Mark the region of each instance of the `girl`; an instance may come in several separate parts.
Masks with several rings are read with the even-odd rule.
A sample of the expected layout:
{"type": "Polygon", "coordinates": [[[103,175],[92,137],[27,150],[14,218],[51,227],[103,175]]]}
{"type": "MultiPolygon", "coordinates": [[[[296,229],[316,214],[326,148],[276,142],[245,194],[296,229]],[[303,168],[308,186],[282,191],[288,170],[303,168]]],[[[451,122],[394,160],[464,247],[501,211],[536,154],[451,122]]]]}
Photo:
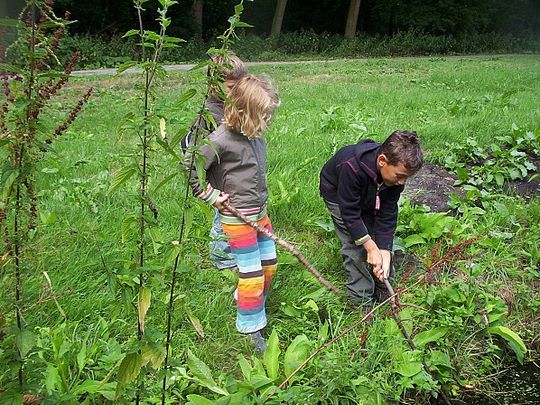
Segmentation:
{"type": "Polygon", "coordinates": [[[191,170],[190,183],[196,196],[211,204],[219,210],[221,222],[239,270],[238,286],[235,295],[237,302],[236,328],[241,333],[250,334],[257,353],[262,353],[267,346],[259,331],[266,326],[265,300],[277,265],[275,244],[272,240],[261,234],[227,211],[223,205],[226,201],[250,218],[271,231],[272,227],[266,208],[268,193],[266,181],[266,147],[263,135],[267,129],[279,101],[276,91],[267,81],[252,75],[247,75],[237,80],[227,95],[228,101],[224,109],[224,122],[207,138],[211,144],[206,144],[200,147],[199,152],[205,159],[206,181],[199,181],[196,175],[196,170],[191,170]]]}
{"type": "MultiPolygon", "coordinates": [[[[181,146],[184,152],[189,145],[195,143],[194,136],[204,137],[215,130],[223,121],[224,109],[225,104],[223,100],[225,96],[219,87],[219,83],[213,83],[211,93],[205,101],[205,108],[208,114],[204,114],[193,123],[190,131],[182,141],[181,146]]],[[[209,245],[210,257],[212,264],[220,270],[229,269],[234,269],[237,267],[230,248],[223,231],[218,210],[215,208],[213,224],[210,233],[210,241],[209,245]]],[[[216,65],[215,69],[219,68],[219,80],[223,85],[223,89],[226,93],[231,89],[236,81],[247,74],[246,68],[244,62],[234,54],[230,54],[226,56],[214,54],[210,57],[212,64],[216,65]]],[[[207,73],[210,74],[210,66],[207,73]]]]}

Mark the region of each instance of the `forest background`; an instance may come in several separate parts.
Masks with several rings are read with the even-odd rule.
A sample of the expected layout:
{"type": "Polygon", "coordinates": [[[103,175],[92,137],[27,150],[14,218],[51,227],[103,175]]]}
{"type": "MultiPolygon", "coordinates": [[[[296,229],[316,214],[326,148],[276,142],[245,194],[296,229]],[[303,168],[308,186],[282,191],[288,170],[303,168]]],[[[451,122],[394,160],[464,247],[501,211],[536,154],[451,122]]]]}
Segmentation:
{"type": "MultiPolygon", "coordinates": [[[[315,2],[304,0],[258,0],[245,2],[243,20],[254,27],[237,29],[242,40],[237,42],[234,51],[246,61],[298,59],[430,55],[488,53],[539,52],[540,2],[533,0],[519,0],[510,2],[499,0],[445,0],[439,1],[401,0],[323,0],[315,2]]],[[[135,57],[133,42],[121,40],[121,36],[136,24],[137,17],[131,0],[80,0],[57,0],[53,5],[56,15],[63,15],[67,9],[76,23],[69,26],[69,37],[64,37],[56,55],[66,63],[76,49],[82,51],[76,67],[96,68],[117,66],[135,57]]],[[[177,63],[201,60],[209,47],[216,45],[216,38],[228,25],[227,19],[234,5],[232,0],[181,0],[170,12],[171,23],[167,34],[187,40],[183,47],[164,50],[162,57],[165,62],[177,63]]],[[[23,0],[0,2],[0,17],[16,18],[22,7],[23,0]]],[[[157,1],[144,4],[143,24],[147,29],[156,30],[158,22],[153,18],[158,6],[157,1]]],[[[0,54],[15,38],[5,29],[0,34],[0,54]]]]}

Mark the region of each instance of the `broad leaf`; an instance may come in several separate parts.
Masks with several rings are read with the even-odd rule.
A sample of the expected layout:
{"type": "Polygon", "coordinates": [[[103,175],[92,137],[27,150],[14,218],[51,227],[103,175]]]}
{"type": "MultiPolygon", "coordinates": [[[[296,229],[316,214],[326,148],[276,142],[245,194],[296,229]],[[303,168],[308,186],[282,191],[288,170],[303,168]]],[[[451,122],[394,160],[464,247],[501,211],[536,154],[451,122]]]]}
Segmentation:
{"type": "Polygon", "coordinates": [[[16,330],[15,334],[16,344],[19,351],[21,358],[24,358],[29,351],[31,350],[34,345],[36,337],[30,330],[22,329],[24,330],[16,330]]]}
{"type": "Polygon", "coordinates": [[[212,391],[217,393],[221,395],[227,395],[229,394],[226,389],[219,387],[215,381],[212,376],[211,371],[207,365],[199,359],[188,349],[188,358],[187,362],[189,369],[193,374],[200,384],[204,386],[212,391]]]}
{"type": "Polygon", "coordinates": [[[403,242],[406,248],[408,248],[414,245],[418,244],[422,244],[426,242],[425,238],[418,234],[412,234],[414,235],[410,235],[403,240],[403,242]]]}
{"type": "Polygon", "coordinates": [[[414,342],[417,346],[422,347],[428,343],[437,341],[441,338],[448,332],[449,328],[445,327],[437,327],[417,334],[413,339],[414,342]]]}
{"type": "Polygon", "coordinates": [[[307,358],[310,346],[310,342],[306,336],[302,334],[303,335],[296,336],[292,343],[290,344],[285,353],[284,360],[284,370],[286,375],[288,376],[307,358]]]}
{"type": "Polygon", "coordinates": [[[279,375],[279,357],[280,353],[279,342],[279,338],[275,329],[274,328],[267,342],[267,347],[264,353],[264,364],[266,368],[268,376],[273,380],[276,380],[279,375]]]}
{"type": "Polygon", "coordinates": [[[402,363],[398,364],[395,368],[395,371],[401,375],[407,377],[411,377],[417,374],[422,371],[423,367],[421,363],[419,362],[414,361],[412,362],[402,363]]]}
{"type": "Polygon", "coordinates": [[[516,357],[520,364],[523,364],[524,356],[527,351],[527,349],[524,343],[517,333],[506,327],[502,326],[493,326],[487,329],[489,333],[497,335],[501,337],[505,340],[516,355],[516,357]]]}
{"type": "Polygon", "coordinates": [[[142,365],[142,356],[138,353],[130,353],[125,356],[121,363],[119,367],[118,374],[118,380],[119,384],[123,385],[128,384],[134,381],[138,376],[140,372],[142,365]]]}
{"type": "Polygon", "coordinates": [[[193,394],[189,395],[187,395],[187,397],[188,401],[186,405],[210,405],[214,404],[214,402],[199,395],[193,394]]]}

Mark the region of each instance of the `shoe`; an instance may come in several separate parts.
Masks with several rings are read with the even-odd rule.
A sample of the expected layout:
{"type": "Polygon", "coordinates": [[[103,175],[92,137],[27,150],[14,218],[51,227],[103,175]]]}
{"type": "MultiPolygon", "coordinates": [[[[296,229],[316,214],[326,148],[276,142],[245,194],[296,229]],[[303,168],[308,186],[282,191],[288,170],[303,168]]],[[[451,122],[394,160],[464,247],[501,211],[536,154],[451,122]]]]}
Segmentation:
{"type": "Polygon", "coordinates": [[[266,349],[267,348],[267,344],[265,340],[262,336],[259,330],[258,332],[251,333],[249,334],[251,342],[254,348],[254,350],[258,355],[262,355],[266,349]]]}

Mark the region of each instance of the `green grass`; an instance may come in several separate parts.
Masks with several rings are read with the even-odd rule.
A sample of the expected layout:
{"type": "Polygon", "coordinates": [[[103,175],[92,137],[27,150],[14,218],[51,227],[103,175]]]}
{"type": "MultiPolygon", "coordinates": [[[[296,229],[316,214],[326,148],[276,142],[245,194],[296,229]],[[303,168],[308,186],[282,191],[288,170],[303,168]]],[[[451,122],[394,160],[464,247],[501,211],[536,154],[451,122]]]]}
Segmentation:
{"type": "MultiPolygon", "coordinates": [[[[318,174],[324,163],[338,148],[368,137],[381,141],[397,128],[417,130],[430,161],[447,154],[446,142],[457,143],[471,137],[486,145],[492,143],[495,136],[510,132],[513,123],[533,131],[540,125],[540,60],[539,56],[375,59],[371,60],[252,67],[252,73],[268,75],[278,89],[283,102],[267,135],[268,155],[269,211],[277,234],[297,246],[323,275],[341,288],[344,282],[337,238],[316,225],[316,220],[330,221],[318,193],[318,174]]],[[[122,222],[138,210],[135,182],[129,183],[111,194],[107,193],[112,178],[127,162],[138,141],[133,133],[117,134],[124,114],[140,111],[140,102],[133,100],[140,78],[134,74],[120,77],[73,78],[55,107],[67,110],[84,88],[94,86],[96,92],[75,124],[53,144],[56,154],[48,153],[39,164],[40,213],[57,215],[49,225],[41,225],[29,248],[30,266],[24,293],[26,321],[31,325],[52,326],[60,321],[55,303],[42,290],[42,270],[50,276],[56,298],[71,323],[79,323],[79,330],[91,330],[101,317],[112,324],[110,335],[128,347],[136,332],[136,312],[111,285],[109,274],[127,274],[136,239],[128,233],[128,240],[122,240],[122,222]]],[[[174,325],[173,355],[182,360],[188,347],[213,370],[240,377],[237,355],[251,355],[247,340],[235,332],[232,293],[235,287],[235,275],[214,270],[208,262],[206,245],[211,213],[197,202],[193,209],[195,217],[186,245],[191,249],[180,270],[174,325]],[[186,308],[201,322],[206,336],[200,337],[188,318],[186,308]]],[[[513,290],[513,309],[507,323],[538,351],[539,326],[531,322],[538,307],[538,224],[540,220],[540,202],[537,197],[525,205],[520,199],[501,200],[511,213],[506,217],[493,210],[469,225],[472,232],[477,231],[485,235],[497,230],[514,233],[511,240],[500,240],[495,247],[477,246],[474,264],[484,267],[481,289],[496,295],[503,286],[513,290]]],[[[308,403],[315,397],[331,403],[393,399],[401,381],[393,371],[396,355],[391,349],[404,343],[389,318],[381,318],[370,329],[365,359],[357,348],[362,329],[343,338],[316,357],[293,392],[308,403]],[[365,375],[368,381],[349,382],[365,375]]],[[[268,304],[269,330],[277,329],[283,346],[287,346],[297,334],[306,334],[314,343],[325,318],[330,326],[330,337],[359,318],[357,314],[327,292],[314,300],[319,308],[318,312],[304,305],[320,286],[293,257],[281,251],[281,261],[268,304]],[[296,306],[296,316],[287,315],[291,307],[296,306]]],[[[182,93],[192,87],[202,91],[203,80],[188,72],[173,72],[156,92],[157,110],[167,118],[167,133],[185,133],[201,102],[200,94],[186,105],[174,105],[182,93]]],[[[185,185],[179,178],[151,195],[160,211],[158,222],[163,241],[149,257],[167,281],[171,268],[159,253],[178,237],[185,185]]],[[[471,372],[489,374],[501,359],[512,359],[476,341],[466,348],[496,363],[493,367],[473,368],[474,359],[460,359],[463,375],[473,382],[482,376],[471,372]]],[[[155,281],[147,326],[163,332],[168,288],[155,281]]],[[[159,149],[150,158],[158,174],[149,180],[151,190],[178,167],[159,149]]],[[[6,266],[0,290],[1,313],[9,313],[13,281],[6,266]]],[[[428,256],[433,243],[414,250],[420,256],[428,256]]],[[[416,315],[422,331],[430,322],[416,315]]],[[[465,337],[454,336],[462,344],[465,337]]],[[[176,397],[183,403],[183,392],[176,397]]]]}

